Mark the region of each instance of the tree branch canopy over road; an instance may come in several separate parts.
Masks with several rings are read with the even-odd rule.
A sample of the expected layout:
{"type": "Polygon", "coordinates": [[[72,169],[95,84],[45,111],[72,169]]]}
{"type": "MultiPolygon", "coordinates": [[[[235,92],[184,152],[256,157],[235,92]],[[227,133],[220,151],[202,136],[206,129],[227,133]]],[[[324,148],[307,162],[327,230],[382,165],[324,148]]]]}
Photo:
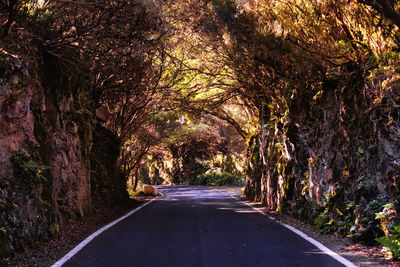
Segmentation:
{"type": "MultiPolygon", "coordinates": [[[[84,218],[102,207],[121,204],[143,184],[241,184],[248,199],[262,202],[268,209],[284,212],[314,225],[325,233],[336,232],[370,244],[383,235],[382,243],[396,240],[399,207],[400,145],[400,1],[392,0],[235,0],[5,0],[0,3],[0,256],[4,258],[60,231],[70,221],[84,218]]],[[[398,250],[392,248],[395,257],[399,257],[398,250]]]]}

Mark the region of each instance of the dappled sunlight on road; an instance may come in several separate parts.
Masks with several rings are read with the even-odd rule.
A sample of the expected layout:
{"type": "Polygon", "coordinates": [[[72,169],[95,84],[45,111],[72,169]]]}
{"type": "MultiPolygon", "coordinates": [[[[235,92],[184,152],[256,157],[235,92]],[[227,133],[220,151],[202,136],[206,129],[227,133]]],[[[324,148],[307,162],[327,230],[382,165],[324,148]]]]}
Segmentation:
{"type": "Polygon", "coordinates": [[[166,200],[193,199],[224,199],[231,198],[230,194],[223,193],[217,190],[210,190],[210,188],[200,186],[196,187],[190,186],[192,187],[184,186],[161,186],[157,188],[166,196],[162,199],[166,200]]]}
{"type": "Polygon", "coordinates": [[[257,213],[259,212],[252,210],[248,210],[238,209],[233,211],[236,211],[234,212],[241,213],[257,213]]]}
{"type": "MultiPolygon", "coordinates": [[[[245,214],[256,213],[258,211],[243,206],[239,206],[235,203],[231,201],[232,197],[228,192],[225,192],[216,188],[200,186],[161,186],[157,188],[164,194],[164,197],[159,200],[166,201],[177,202],[185,200],[186,201],[196,201],[196,205],[191,205],[192,208],[207,207],[211,207],[222,212],[232,212],[245,214]]],[[[171,205],[178,205],[178,203],[171,203],[171,205]]]]}
{"type": "Polygon", "coordinates": [[[240,208],[236,205],[231,205],[231,207],[218,207],[217,210],[226,211],[232,211],[238,213],[258,213],[258,211],[250,209],[247,207],[240,208]]]}
{"type": "Polygon", "coordinates": [[[160,186],[156,188],[162,193],[163,197],[157,198],[134,216],[130,216],[120,223],[86,246],[75,259],[71,259],[69,266],[114,266],[115,261],[123,261],[117,266],[132,266],[131,258],[135,259],[134,266],[149,266],[148,258],[152,260],[150,266],[175,266],[179,267],[192,266],[196,267],[211,266],[314,266],[335,267],[343,266],[330,256],[329,251],[322,252],[311,243],[275,221],[270,220],[257,211],[235,198],[228,192],[217,187],[213,188],[197,186],[160,186]],[[98,254],[99,251],[114,251],[109,255],[98,254]]]}

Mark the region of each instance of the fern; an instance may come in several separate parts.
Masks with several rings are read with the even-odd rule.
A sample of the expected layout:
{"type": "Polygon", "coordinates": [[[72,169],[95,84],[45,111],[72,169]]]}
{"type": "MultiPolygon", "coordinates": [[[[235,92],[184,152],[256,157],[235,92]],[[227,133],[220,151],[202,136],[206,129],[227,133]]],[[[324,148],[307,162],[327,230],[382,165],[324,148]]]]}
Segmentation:
{"type": "Polygon", "coordinates": [[[400,225],[396,225],[392,227],[390,236],[389,237],[383,236],[379,238],[376,239],[376,241],[383,245],[385,247],[389,249],[393,256],[395,258],[399,259],[400,257],[400,225]]]}

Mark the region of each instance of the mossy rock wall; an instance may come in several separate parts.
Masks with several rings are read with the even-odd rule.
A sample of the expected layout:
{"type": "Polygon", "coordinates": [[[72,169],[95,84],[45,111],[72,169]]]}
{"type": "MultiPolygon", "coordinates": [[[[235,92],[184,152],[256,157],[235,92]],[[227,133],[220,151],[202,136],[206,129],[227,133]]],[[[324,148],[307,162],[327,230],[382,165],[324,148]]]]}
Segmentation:
{"type": "Polygon", "coordinates": [[[126,180],[117,171],[117,159],[119,155],[119,142],[116,137],[99,124],[94,114],[89,91],[90,87],[85,81],[68,78],[64,72],[58,68],[63,62],[56,62],[57,58],[51,58],[39,49],[32,49],[32,55],[19,55],[5,49],[0,51],[0,69],[1,73],[0,86],[0,210],[0,259],[8,257],[17,251],[22,251],[27,247],[32,246],[62,230],[65,225],[71,220],[83,219],[103,205],[115,205],[127,199],[126,180]]]}
{"type": "Polygon", "coordinates": [[[94,127],[93,136],[93,145],[91,151],[91,188],[93,200],[97,209],[103,205],[110,206],[120,204],[126,201],[129,197],[126,186],[126,179],[118,167],[118,159],[120,151],[120,141],[112,132],[98,124],[94,127]]]}
{"type": "MultiPolygon", "coordinates": [[[[254,144],[250,144],[249,162],[250,166],[245,191],[249,199],[262,200],[271,210],[285,210],[306,221],[314,224],[316,219],[332,225],[331,230],[347,234],[367,227],[364,222],[367,216],[369,221],[376,225],[375,214],[366,212],[376,202],[383,204],[390,202],[399,210],[400,144],[399,98],[388,92],[377,99],[369,101],[360,96],[364,87],[361,78],[355,74],[339,79],[326,82],[317,97],[312,97],[314,92],[288,100],[286,106],[267,103],[261,111],[261,130],[258,136],[259,151],[254,144]],[[258,156],[262,162],[262,175],[254,172],[260,168],[253,165],[258,156]]],[[[381,204],[375,212],[380,212],[381,204]]]]}

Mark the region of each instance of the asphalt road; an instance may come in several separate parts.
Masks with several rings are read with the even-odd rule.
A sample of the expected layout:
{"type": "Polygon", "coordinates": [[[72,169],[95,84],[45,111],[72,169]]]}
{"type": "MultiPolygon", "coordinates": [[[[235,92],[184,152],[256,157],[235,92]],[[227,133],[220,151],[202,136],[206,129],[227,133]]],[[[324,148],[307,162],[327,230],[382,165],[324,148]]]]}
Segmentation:
{"type": "Polygon", "coordinates": [[[63,266],[152,266],[213,266],[217,267],[232,266],[344,266],[333,258],[323,253],[307,241],[285,228],[224,193],[204,187],[196,187],[177,186],[158,188],[165,196],[155,201],[109,229],[97,237],[63,266]]]}

